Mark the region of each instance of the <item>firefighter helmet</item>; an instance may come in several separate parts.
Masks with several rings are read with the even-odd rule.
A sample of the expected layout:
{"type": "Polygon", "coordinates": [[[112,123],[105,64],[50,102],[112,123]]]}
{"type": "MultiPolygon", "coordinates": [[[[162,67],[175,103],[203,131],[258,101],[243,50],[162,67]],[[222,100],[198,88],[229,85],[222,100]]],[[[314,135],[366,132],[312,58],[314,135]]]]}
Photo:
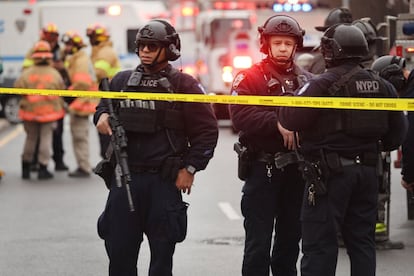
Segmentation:
{"type": "Polygon", "coordinates": [[[62,39],[61,39],[64,44],[69,44],[73,45],[77,50],[86,46],[83,41],[82,37],[77,32],[73,31],[67,31],[62,37],[62,39]]]}
{"type": "Polygon", "coordinates": [[[259,26],[258,28],[260,39],[260,51],[265,54],[268,54],[269,45],[268,44],[268,40],[270,36],[278,36],[276,35],[285,36],[291,36],[295,38],[297,43],[297,47],[299,48],[303,47],[303,37],[305,32],[299,25],[297,21],[293,18],[289,16],[285,15],[274,15],[265,22],[263,26],[259,26]]]}
{"type": "Polygon", "coordinates": [[[59,32],[56,24],[52,23],[47,23],[41,30],[40,35],[40,39],[43,40],[47,41],[50,43],[56,43],[58,39],[59,35],[59,32]]]}
{"type": "Polygon", "coordinates": [[[99,23],[96,23],[89,26],[86,31],[86,35],[88,36],[91,41],[92,46],[93,45],[96,45],[100,43],[101,42],[108,41],[110,36],[108,31],[104,26],[99,23]]]}
{"type": "Polygon", "coordinates": [[[314,28],[317,30],[323,32],[327,30],[330,27],[337,24],[344,23],[352,23],[353,20],[352,15],[349,9],[345,8],[336,8],[331,10],[325,20],[324,25],[325,26],[318,26],[314,28]]]}
{"type": "Polygon", "coordinates": [[[34,45],[33,52],[31,56],[31,58],[36,59],[51,59],[53,56],[50,45],[47,41],[43,40],[40,40],[34,45]]]}
{"type": "Polygon", "coordinates": [[[150,21],[138,30],[135,42],[137,47],[136,50],[137,54],[140,43],[145,42],[152,42],[160,44],[166,48],[166,57],[169,61],[173,61],[179,59],[180,55],[181,44],[179,36],[173,26],[166,21],[157,19],[150,21]]]}
{"type": "Polygon", "coordinates": [[[59,35],[59,32],[56,24],[52,23],[50,23],[46,24],[42,29],[43,34],[44,33],[48,33],[52,34],[59,35]]]}
{"type": "Polygon", "coordinates": [[[376,72],[382,77],[390,82],[399,92],[404,89],[406,82],[403,71],[406,65],[406,60],[401,57],[388,55],[377,58],[372,64],[371,69],[376,72]]]}
{"type": "Polygon", "coordinates": [[[331,67],[335,63],[350,59],[361,60],[367,55],[369,51],[367,42],[361,30],[355,26],[347,23],[342,24],[338,24],[328,28],[321,39],[321,51],[324,57],[327,67],[331,67]]]}

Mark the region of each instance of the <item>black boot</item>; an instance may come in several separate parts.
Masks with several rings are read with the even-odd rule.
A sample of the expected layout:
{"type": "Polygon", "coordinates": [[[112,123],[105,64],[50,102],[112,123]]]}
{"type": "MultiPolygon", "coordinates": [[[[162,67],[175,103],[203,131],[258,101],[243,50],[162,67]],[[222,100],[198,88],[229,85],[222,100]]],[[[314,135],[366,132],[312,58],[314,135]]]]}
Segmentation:
{"type": "Polygon", "coordinates": [[[30,179],[31,162],[23,161],[22,162],[22,179],[30,179]]]}
{"type": "Polygon", "coordinates": [[[40,164],[39,166],[38,177],[39,180],[45,180],[53,178],[53,174],[52,174],[47,170],[47,166],[45,165],[40,164]]]}

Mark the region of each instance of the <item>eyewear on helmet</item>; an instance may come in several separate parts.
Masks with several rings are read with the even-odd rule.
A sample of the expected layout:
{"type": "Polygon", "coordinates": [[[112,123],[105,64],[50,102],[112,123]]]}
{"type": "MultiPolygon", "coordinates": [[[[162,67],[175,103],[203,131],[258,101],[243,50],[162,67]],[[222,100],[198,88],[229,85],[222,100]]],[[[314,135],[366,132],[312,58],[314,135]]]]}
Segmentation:
{"type": "Polygon", "coordinates": [[[141,52],[142,51],[146,48],[147,48],[149,52],[153,52],[158,51],[161,46],[159,43],[149,42],[141,42],[138,44],[138,48],[141,52]]]}

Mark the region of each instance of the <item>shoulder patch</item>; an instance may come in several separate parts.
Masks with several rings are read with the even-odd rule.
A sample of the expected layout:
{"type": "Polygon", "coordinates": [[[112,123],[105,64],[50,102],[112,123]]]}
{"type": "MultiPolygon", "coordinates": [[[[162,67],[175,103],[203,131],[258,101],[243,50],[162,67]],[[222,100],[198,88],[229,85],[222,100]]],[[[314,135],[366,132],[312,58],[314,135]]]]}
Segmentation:
{"type": "Polygon", "coordinates": [[[233,81],[233,86],[232,84],[233,89],[237,89],[238,86],[245,78],[246,77],[244,73],[240,73],[240,75],[239,73],[233,81]]]}

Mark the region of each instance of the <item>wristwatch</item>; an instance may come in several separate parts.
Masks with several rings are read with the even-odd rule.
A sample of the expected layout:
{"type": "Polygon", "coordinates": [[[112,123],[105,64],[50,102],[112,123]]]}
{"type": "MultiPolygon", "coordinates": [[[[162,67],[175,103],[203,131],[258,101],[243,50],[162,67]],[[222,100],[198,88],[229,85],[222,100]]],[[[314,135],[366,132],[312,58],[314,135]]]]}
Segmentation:
{"type": "Polygon", "coordinates": [[[187,165],[185,168],[187,171],[188,172],[193,175],[196,173],[196,169],[195,167],[191,165],[187,165]]]}

